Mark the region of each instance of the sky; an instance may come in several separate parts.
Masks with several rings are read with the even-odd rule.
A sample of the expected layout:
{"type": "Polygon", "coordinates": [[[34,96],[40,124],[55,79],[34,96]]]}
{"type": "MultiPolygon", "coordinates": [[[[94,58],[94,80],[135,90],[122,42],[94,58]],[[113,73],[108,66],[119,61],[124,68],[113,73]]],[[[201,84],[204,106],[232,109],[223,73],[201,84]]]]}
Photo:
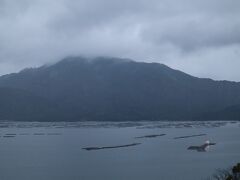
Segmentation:
{"type": "Polygon", "coordinates": [[[62,59],[67,56],[109,56],[125,58],[129,58],[138,61],[163,63],[175,69],[178,69],[195,76],[204,77],[220,80],[240,81],[240,0],[20,0],[0,0],[0,75],[15,72],[27,67],[36,67],[46,64],[55,62],[62,59]]]}

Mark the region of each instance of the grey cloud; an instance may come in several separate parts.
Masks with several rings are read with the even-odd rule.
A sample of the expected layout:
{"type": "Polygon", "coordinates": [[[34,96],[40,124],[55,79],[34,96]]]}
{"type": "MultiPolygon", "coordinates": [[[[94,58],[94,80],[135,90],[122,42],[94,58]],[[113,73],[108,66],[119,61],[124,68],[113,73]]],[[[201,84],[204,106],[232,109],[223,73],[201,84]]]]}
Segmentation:
{"type": "Polygon", "coordinates": [[[226,19],[221,18],[207,17],[206,16],[202,17],[196,17],[184,17],[170,18],[163,21],[156,25],[156,23],[147,27],[144,33],[143,31],[143,36],[147,41],[151,41],[156,44],[160,44],[169,43],[178,47],[185,51],[193,50],[197,50],[200,48],[215,47],[222,46],[226,46],[240,43],[240,19],[232,19],[224,18],[226,19]]]}
{"type": "Polygon", "coordinates": [[[240,65],[239,61],[240,35],[240,1],[232,0],[203,0],[199,1],[185,0],[147,0],[73,0],[2,0],[0,3],[0,74],[3,74],[16,71],[28,66],[38,66],[49,62],[53,62],[70,55],[113,56],[132,58],[137,60],[152,61],[160,62],[185,71],[197,76],[210,77],[217,79],[227,79],[240,81],[240,74],[236,65],[240,65]],[[212,71],[211,67],[214,62],[221,71],[212,71]]]}

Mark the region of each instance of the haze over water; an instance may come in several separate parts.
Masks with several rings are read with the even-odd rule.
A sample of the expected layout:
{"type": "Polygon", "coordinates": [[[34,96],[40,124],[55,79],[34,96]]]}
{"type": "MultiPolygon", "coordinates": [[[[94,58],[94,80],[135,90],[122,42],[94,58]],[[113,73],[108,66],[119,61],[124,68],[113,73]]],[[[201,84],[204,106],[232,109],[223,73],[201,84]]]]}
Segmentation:
{"type": "Polygon", "coordinates": [[[12,122],[2,122],[0,125],[0,180],[64,180],[68,179],[73,180],[129,180],[133,179],[142,180],[176,179],[191,180],[205,179],[217,172],[216,169],[225,169],[240,161],[240,126],[239,122],[147,122],[133,123],[135,122],[122,122],[118,123],[102,122],[50,123],[38,123],[24,122],[20,123],[12,122]],[[215,146],[211,146],[207,152],[201,152],[186,150],[190,146],[203,144],[207,139],[217,144],[215,146]],[[133,143],[142,143],[136,146],[111,149],[105,149],[94,151],[87,151],[81,148],[90,147],[96,147],[126,145],[133,143]],[[135,138],[141,136],[152,135],[156,134],[166,134],[166,135],[153,138],[135,138]],[[198,134],[206,134],[205,136],[193,137],[178,139],[173,138],[181,136],[197,135],[198,134]]]}

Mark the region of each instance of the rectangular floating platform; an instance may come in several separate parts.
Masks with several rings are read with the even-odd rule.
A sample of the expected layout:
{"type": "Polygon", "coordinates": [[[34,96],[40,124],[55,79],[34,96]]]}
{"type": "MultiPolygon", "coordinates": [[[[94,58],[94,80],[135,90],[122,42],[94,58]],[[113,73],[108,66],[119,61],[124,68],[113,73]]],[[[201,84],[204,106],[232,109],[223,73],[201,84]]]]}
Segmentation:
{"type": "Polygon", "coordinates": [[[204,136],[208,134],[198,134],[196,135],[192,135],[184,136],[174,137],[174,139],[179,139],[188,138],[195,137],[204,136]]]}
{"type": "Polygon", "coordinates": [[[133,143],[131,144],[121,145],[115,146],[111,146],[97,147],[91,147],[81,148],[88,151],[95,150],[109,149],[120,148],[129,147],[139,145],[142,143],[133,143]]]}
{"type": "Polygon", "coordinates": [[[156,134],[152,135],[147,135],[143,136],[135,137],[136,139],[145,138],[154,138],[162,136],[165,136],[167,134],[156,134]]]}

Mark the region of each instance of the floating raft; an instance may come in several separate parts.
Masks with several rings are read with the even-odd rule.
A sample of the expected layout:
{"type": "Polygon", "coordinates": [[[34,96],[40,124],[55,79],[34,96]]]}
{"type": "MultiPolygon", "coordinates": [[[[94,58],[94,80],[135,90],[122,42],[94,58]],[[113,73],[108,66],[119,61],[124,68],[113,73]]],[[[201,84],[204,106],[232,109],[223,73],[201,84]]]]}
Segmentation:
{"type": "Polygon", "coordinates": [[[198,135],[194,135],[182,136],[176,137],[173,139],[178,139],[189,138],[193,137],[204,136],[208,134],[196,134],[198,135]]]}
{"type": "Polygon", "coordinates": [[[133,143],[131,144],[122,145],[114,146],[110,146],[96,147],[91,147],[81,148],[88,151],[95,150],[109,149],[120,148],[129,147],[139,145],[142,143],[133,143]]]}
{"type": "Polygon", "coordinates": [[[135,137],[136,139],[145,138],[154,138],[162,136],[165,136],[167,134],[157,134],[153,135],[147,135],[143,136],[135,137]]]}

